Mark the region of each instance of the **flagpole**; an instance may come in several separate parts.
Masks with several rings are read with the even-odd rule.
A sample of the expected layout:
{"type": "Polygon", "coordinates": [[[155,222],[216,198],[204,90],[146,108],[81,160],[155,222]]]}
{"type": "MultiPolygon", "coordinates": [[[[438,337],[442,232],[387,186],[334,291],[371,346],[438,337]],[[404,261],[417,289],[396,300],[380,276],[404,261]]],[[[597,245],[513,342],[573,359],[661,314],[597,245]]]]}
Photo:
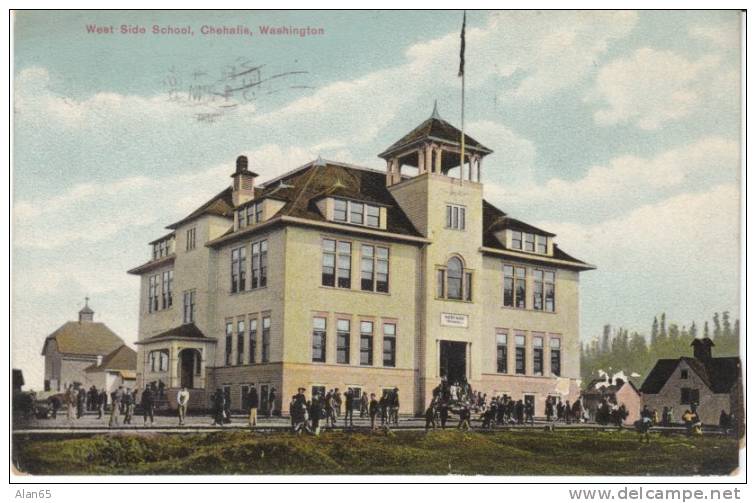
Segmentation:
{"type": "Polygon", "coordinates": [[[464,63],[465,41],[466,15],[466,11],[463,11],[463,24],[461,34],[460,65],[459,77],[460,75],[462,80],[461,87],[461,144],[460,167],[460,181],[464,180],[465,150],[465,136],[464,132],[465,122],[465,78],[464,63]]]}

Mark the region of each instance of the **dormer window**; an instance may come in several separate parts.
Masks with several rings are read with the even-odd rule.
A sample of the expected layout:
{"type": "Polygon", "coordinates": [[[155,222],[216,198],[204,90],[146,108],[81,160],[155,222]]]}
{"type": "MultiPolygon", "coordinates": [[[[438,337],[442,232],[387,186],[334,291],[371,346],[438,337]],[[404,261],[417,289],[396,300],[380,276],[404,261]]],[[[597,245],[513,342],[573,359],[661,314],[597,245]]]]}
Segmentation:
{"type": "Polygon", "coordinates": [[[173,252],[172,246],[173,242],[173,236],[157,241],[152,244],[153,248],[152,253],[152,259],[155,260],[165,257],[169,255],[173,252]]]}
{"type": "Polygon", "coordinates": [[[263,221],[263,202],[259,200],[259,202],[251,204],[237,210],[236,211],[237,230],[242,228],[260,223],[263,221]]]}
{"type": "Polygon", "coordinates": [[[511,248],[515,250],[520,250],[531,253],[535,253],[545,255],[549,254],[549,246],[547,236],[538,234],[512,230],[511,233],[511,248]]]}
{"type": "Polygon", "coordinates": [[[380,207],[364,203],[339,199],[334,199],[333,214],[333,220],[337,222],[341,222],[378,228],[380,225],[380,207]]]}

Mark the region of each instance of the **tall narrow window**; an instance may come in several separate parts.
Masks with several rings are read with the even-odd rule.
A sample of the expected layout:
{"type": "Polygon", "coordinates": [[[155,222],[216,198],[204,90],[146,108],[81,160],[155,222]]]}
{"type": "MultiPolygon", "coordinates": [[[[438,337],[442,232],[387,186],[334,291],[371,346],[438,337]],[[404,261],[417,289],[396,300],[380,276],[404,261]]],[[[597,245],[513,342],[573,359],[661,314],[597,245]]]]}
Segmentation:
{"type": "Polygon", "coordinates": [[[544,290],[543,275],[543,271],[539,270],[533,270],[533,310],[543,310],[543,296],[544,290]]]}
{"type": "Polygon", "coordinates": [[[462,277],[463,273],[463,266],[461,260],[456,257],[452,257],[447,264],[447,298],[461,300],[463,297],[462,277]]]}
{"type": "Polygon", "coordinates": [[[241,247],[232,250],[231,255],[231,292],[234,293],[244,291],[246,286],[245,282],[246,262],[246,247],[241,247]]]}
{"type": "Polygon", "coordinates": [[[263,220],[263,205],[261,201],[260,203],[256,203],[254,206],[255,214],[255,223],[261,223],[263,220]]]}
{"type": "Polygon", "coordinates": [[[396,325],[393,323],[383,323],[383,367],[395,367],[396,363],[396,325]]]}
{"type": "Polygon", "coordinates": [[[244,342],[246,334],[245,329],[245,321],[242,319],[237,321],[237,365],[243,365],[244,349],[244,342]]]}
{"type": "Polygon", "coordinates": [[[344,200],[340,200],[336,199],[334,202],[334,221],[345,222],[347,221],[347,202],[344,200]]]}
{"type": "Polygon", "coordinates": [[[530,233],[525,233],[524,236],[524,250],[530,252],[534,252],[535,250],[535,239],[534,234],[530,233]]]}
{"type": "Polygon", "coordinates": [[[367,245],[361,245],[361,289],[364,291],[374,291],[374,259],[375,255],[373,246],[367,245]]]}
{"type": "Polygon", "coordinates": [[[246,215],[246,211],[245,209],[241,209],[236,212],[237,216],[238,226],[239,229],[245,227],[246,227],[247,223],[246,215]]]}
{"type": "Polygon", "coordinates": [[[512,248],[517,250],[521,250],[522,248],[522,232],[520,231],[512,231],[512,248]]]}
{"type": "Polygon", "coordinates": [[[226,321],[225,342],[225,365],[230,366],[232,361],[233,341],[233,325],[232,321],[226,321]]]}
{"type": "Polygon", "coordinates": [[[158,275],[152,275],[149,277],[148,294],[148,312],[152,313],[158,309],[158,301],[157,292],[159,277],[158,275]]]}
{"type": "Polygon", "coordinates": [[[472,301],[472,272],[464,272],[464,297],[466,301],[472,301]]]}
{"type": "Polygon", "coordinates": [[[510,265],[503,265],[504,278],[503,301],[503,305],[507,307],[514,307],[515,303],[514,300],[515,296],[514,283],[514,267],[510,265]]]}
{"type": "Polygon", "coordinates": [[[173,280],[174,274],[174,270],[170,270],[163,273],[163,309],[171,307],[173,302],[172,289],[173,280]]]}
{"type": "Polygon", "coordinates": [[[267,240],[261,240],[263,241],[252,243],[252,265],[251,288],[265,287],[267,283],[267,240]]]}
{"type": "Polygon", "coordinates": [[[515,277],[515,307],[519,309],[525,309],[526,305],[526,269],[523,267],[514,267],[515,277]]]}
{"type": "Polygon", "coordinates": [[[351,288],[351,243],[339,241],[338,244],[338,258],[337,281],[337,286],[340,288],[351,288]]]}
{"type": "Polygon", "coordinates": [[[366,205],[367,214],[366,217],[366,225],[370,227],[379,227],[380,223],[380,208],[376,206],[366,205]]]}
{"type": "Polygon", "coordinates": [[[256,363],[257,336],[257,319],[250,317],[249,322],[249,358],[248,360],[250,364],[256,363]]]}
{"type": "Polygon", "coordinates": [[[550,336],[550,352],[551,374],[555,376],[561,376],[561,338],[550,336]]]}
{"type": "Polygon", "coordinates": [[[445,287],[446,271],[440,268],[437,272],[437,291],[436,293],[438,298],[444,298],[446,290],[445,287]]]}
{"type": "Polygon", "coordinates": [[[344,319],[337,319],[337,363],[344,364],[348,364],[350,361],[350,320],[344,319]]]}
{"type": "Polygon", "coordinates": [[[265,363],[269,362],[270,354],[270,336],[271,320],[269,316],[267,316],[262,318],[262,348],[261,361],[265,363]]]}
{"type": "Polygon", "coordinates": [[[246,207],[246,219],[247,225],[253,225],[254,223],[258,223],[255,219],[255,210],[257,205],[255,204],[251,204],[246,207]]]}
{"type": "Polygon", "coordinates": [[[373,321],[362,321],[360,324],[360,365],[373,365],[373,321]]]}
{"type": "Polygon", "coordinates": [[[533,346],[533,371],[534,375],[543,375],[543,335],[533,336],[532,342],[533,346]]]}
{"type": "Polygon", "coordinates": [[[547,240],[546,236],[541,235],[537,235],[536,238],[536,243],[537,247],[536,249],[537,253],[542,254],[547,254],[547,240]]]}
{"type": "Polygon", "coordinates": [[[388,293],[389,285],[388,273],[389,271],[389,252],[388,248],[382,247],[375,247],[371,245],[361,245],[361,289],[365,291],[372,291],[388,293]]]}
{"type": "Polygon", "coordinates": [[[526,351],[525,342],[525,337],[524,333],[520,332],[515,334],[515,365],[516,363],[515,369],[516,373],[523,375],[526,373],[525,360],[526,351]]]}
{"type": "Polygon", "coordinates": [[[312,362],[326,362],[326,318],[320,317],[313,317],[312,342],[312,362]]]}
{"type": "Polygon", "coordinates": [[[193,323],[195,316],[195,290],[190,290],[185,292],[184,291],[183,314],[183,323],[193,323]]]}
{"type": "Polygon", "coordinates": [[[190,251],[195,249],[196,245],[196,228],[192,227],[186,231],[186,251],[190,251]]]}
{"type": "Polygon", "coordinates": [[[322,285],[331,287],[335,286],[335,276],[336,254],[336,241],[329,239],[323,239],[322,244],[322,285]]]}
{"type": "Polygon", "coordinates": [[[497,330],[496,337],[496,351],[497,373],[507,374],[507,360],[508,356],[507,347],[507,338],[508,334],[506,330],[497,330]]]}
{"type": "Polygon", "coordinates": [[[555,273],[552,271],[544,271],[544,295],[545,311],[550,312],[555,312],[555,273]]]}

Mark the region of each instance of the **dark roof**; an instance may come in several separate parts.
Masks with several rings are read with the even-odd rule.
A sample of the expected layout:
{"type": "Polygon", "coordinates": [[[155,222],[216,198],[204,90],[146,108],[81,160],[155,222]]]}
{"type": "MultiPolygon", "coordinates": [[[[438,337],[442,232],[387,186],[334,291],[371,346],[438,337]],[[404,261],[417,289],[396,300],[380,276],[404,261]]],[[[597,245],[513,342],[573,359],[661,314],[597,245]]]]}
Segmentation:
{"type": "MultiPolygon", "coordinates": [[[[322,222],[328,221],[315,204],[324,197],[338,197],[356,200],[387,207],[387,232],[413,236],[421,236],[386,187],[386,173],[329,161],[320,164],[313,162],[262,187],[256,193],[256,201],[270,196],[283,201],[284,205],[275,216],[287,216],[322,222]]],[[[356,230],[365,228],[355,225],[356,230]]]]}
{"type": "MultiPolygon", "coordinates": [[[[396,151],[405,147],[428,140],[439,140],[449,144],[460,145],[461,131],[449,123],[434,114],[414,129],[393,144],[378,156],[384,158],[388,157],[396,151]]],[[[477,150],[487,154],[493,152],[465,133],[465,147],[472,150],[477,150]]]]}
{"type": "Polygon", "coordinates": [[[14,389],[19,389],[25,385],[25,383],[22,370],[18,369],[12,369],[12,384],[14,389]]]}
{"type": "Polygon", "coordinates": [[[137,363],[137,352],[124,344],[119,347],[104,357],[100,365],[95,364],[90,366],[85,369],[86,372],[94,372],[108,370],[131,370],[136,371],[137,363]]]}
{"type": "Polygon", "coordinates": [[[229,187],[224,190],[209,200],[184,218],[166,227],[174,230],[184,223],[207,214],[228,217],[233,217],[232,187],[229,187]]]}
{"type": "Polygon", "coordinates": [[[205,336],[199,328],[193,323],[188,323],[168,330],[138,342],[136,344],[166,340],[177,339],[187,339],[208,340],[216,343],[215,339],[205,336]]]}
{"type": "Polygon", "coordinates": [[[659,359],[649,374],[641,387],[640,392],[648,394],[658,394],[682,361],[686,362],[691,369],[700,377],[713,393],[728,393],[739,379],[741,374],[741,367],[740,358],[736,357],[711,358],[704,360],[700,360],[689,357],[683,357],[676,359],[659,359]]]}
{"type": "Polygon", "coordinates": [[[103,322],[78,322],[72,321],[64,324],[46,338],[42,351],[44,356],[48,341],[55,340],[57,344],[58,353],[82,355],[106,355],[123,344],[123,340],[108,328],[103,322]]]}

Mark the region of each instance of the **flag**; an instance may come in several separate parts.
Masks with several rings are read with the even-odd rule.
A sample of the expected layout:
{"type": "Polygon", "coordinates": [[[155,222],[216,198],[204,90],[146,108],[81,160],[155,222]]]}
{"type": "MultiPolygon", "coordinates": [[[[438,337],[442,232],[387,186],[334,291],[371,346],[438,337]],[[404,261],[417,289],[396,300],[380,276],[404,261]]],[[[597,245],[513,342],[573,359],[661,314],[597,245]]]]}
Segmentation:
{"type": "Polygon", "coordinates": [[[460,63],[458,75],[460,77],[464,76],[465,54],[465,37],[466,15],[466,11],[464,11],[463,16],[463,23],[461,32],[460,36],[461,40],[460,57],[460,63]]]}

